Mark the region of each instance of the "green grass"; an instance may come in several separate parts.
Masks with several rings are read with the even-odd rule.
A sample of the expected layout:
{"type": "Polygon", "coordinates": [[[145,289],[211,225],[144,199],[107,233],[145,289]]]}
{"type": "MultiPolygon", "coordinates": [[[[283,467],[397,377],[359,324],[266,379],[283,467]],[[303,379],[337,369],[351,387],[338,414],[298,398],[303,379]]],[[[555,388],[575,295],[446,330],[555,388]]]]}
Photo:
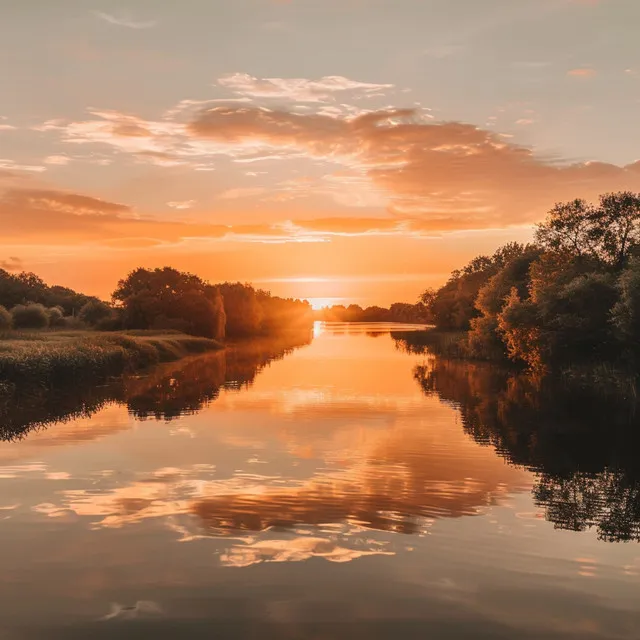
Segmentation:
{"type": "Polygon", "coordinates": [[[52,388],[82,380],[98,380],[143,369],[162,362],[173,361],[188,355],[221,349],[223,345],[213,340],[168,331],[124,332],[63,331],[50,332],[36,331],[32,332],[8,332],[0,335],[0,390],[23,384],[36,385],[46,388],[52,388]]]}

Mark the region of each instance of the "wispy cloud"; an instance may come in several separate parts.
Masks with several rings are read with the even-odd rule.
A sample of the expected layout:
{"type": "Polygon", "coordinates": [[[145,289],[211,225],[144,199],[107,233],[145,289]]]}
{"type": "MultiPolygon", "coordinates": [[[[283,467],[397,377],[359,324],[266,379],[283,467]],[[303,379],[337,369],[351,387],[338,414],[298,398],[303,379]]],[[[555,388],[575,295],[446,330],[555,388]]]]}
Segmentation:
{"type": "Polygon", "coordinates": [[[110,24],[133,29],[146,29],[153,28],[157,24],[155,20],[143,21],[136,20],[128,15],[114,15],[100,11],[93,11],[94,15],[100,19],[110,24]]]}
{"type": "Polygon", "coordinates": [[[194,200],[189,200],[185,201],[177,201],[167,202],[167,206],[176,209],[181,210],[190,209],[195,205],[196,201],[194,200]]]}
{"type": "Polygon", "coordinates": [[[70,162],[70,158],[68,156],[60,155],[50,155],[43,160],[44,163],[50,165],[66,165],[70,162]]]}
{"type": "Polygon", "coordinates": [[[0,269],[7,271],[18,271],[23,268],[23,264],[21,259],[14,256],[10,256],[9,258],[4,260],[0,260],[0,269]]]}
{"type": "Polygon", "coordinates": [[[581,68],[570,69],[567,73],[568,76],[579,78],[591,78],[597,76],[597,71],[592,68],[585,67],[581,68]]]}
{"type": "Polygon", "coordinates": [[[340,76],[328,76],[315,80],[300,78],[257,78],[245,73],[236,73],[220,77],[218,84],[241,95],[250,97],[286,99],[299,102],[322,102],[334,99],[335,95],[345,92],[354,91],[366,94],[392,88],[395,85],[362,82],[353,80],[340,76]]]}
{"type": "MultiPolygon", "coordinates": [[[[149,162],[162,166],[186,165],[196,170],[213,170],[224,156],[236,163],[303,158],[328,165],[324,179],[312,185],[289,179],[267,190],[263,188],[231,188],[219,196],[223,201],[249,197],[272,203],[306,197],[328,197],[343,205],[354,207],[385,208],[397,217],[420,220],[432,230],[499,228],[536,222],[555,202],[576,197],[595,198],[599,193],[621,189],[640,190],[640,163],[623,166],[597,162],[567,162],[555,157],[544,157],[492,130],[458,122],[436,122],[422,109],[392,109],[351,115],[325,109],[326,105],[302,114],[292,109],[271,109],[240,104],[223,105],[194,103],[191,108],[157,121],[147,121],[132,115],[94,110],[94,119],[62,126],[63,140],[76,143],[108,145],[117,152],[130,154],[137,162],[149,162]],[[337,167],[346,170],[335,174],[337,167]]],[[[520,110],[509,123],[524,127],[539,119],[531,109],[520,110]]]]}

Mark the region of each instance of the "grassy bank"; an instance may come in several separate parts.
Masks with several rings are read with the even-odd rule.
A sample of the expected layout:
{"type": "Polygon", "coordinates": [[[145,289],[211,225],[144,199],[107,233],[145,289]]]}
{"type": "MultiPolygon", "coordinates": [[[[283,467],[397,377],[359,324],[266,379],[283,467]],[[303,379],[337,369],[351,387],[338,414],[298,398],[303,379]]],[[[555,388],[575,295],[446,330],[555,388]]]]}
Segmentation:
{"type": "Polygon", "coordinates": [[[0,336],[0,389],[10,390],[17,385],[28,384],[48,388],[71,384],[76,381],[101,380],[124,373],[140,370],[159,363],[173,361],[188,355],[221,349],[223,345],[213,340],[172,332],[122,332],[108,333],[85,331],[64,331],[56,332],[44,331],[40,332],[10,332],[0,336]]]}

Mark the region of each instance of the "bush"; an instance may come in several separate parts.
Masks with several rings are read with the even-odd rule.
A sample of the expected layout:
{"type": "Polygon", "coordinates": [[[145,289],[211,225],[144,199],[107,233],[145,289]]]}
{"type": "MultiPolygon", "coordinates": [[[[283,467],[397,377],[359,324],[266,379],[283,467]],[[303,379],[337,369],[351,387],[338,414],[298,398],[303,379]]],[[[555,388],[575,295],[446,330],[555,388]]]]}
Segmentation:
{"type": "Polygon", "coordinates": [[[62,326],[67,330],[84,330],[87,328],[85,323],[80,320],[78,316],[65,316],[62,326]]]}
{"type": "Polygon", "coordinates": [[[0,331],[4,331],[12,329],[12,317],[8,310],[4,307],[0,305],[0,331]]]}
{"type": "Polygon", "coordinates": [[[101,322],[110,318],[113,314],[113,309],[107,304],[98,300],[88,302],[80,309],[78,318],[89,326],[96,326],[101,322]]]}
{"type": "Polygon", "coordinates": [[[58,306],[47,309],[47,313],[50,327],[60,327],[65,326],[65,322],[64,313],[62,308],[58,306]]]}
{"type": "Polygon", "coordinates": [[[11,311],[13,326],[16,329],[39,329],[49,327],[49,318],[48,311],[42,304],[29,304],[25,305],[16,305],[11,311]]]}
{"type": "Polygon", "coordinates": [[[123,329],[123,325],[122,318],[120,314],[114,312],[111,316],[103,318],[95,324],[94,329],[98,331],[119,331],[123,329]]]}

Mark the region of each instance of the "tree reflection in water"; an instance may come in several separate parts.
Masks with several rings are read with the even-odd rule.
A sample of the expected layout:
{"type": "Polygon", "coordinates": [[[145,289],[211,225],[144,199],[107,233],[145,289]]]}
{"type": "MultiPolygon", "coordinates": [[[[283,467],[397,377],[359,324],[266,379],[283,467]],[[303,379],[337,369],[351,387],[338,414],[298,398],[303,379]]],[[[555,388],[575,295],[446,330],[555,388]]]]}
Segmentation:
{"type": "Polygon", "coordinates": [[[221,388],[239,389],[250,385],[263,368],[274,360],[280,359],[295,349],[311,343],[310,331],[249,340],[235,344],[222,351],[192,357],[161,365],[141,375],[122,377],[97,386],[94,381],[46,391],[36,387],[28,388],[22,387],[9,394],[0,394],[0,440],[17,440],[34,430],[59,422],[67,422],[83,417],[91,417],[109,403],[125,404],[134,417],[141,419],[150,418],[170,420],[186,413],[194,413],[216,399],[221,388]]]}
{"type": "Polygon", "coordinates": [[[580,531],[596,527],[600,539],[608,541],[640,541],[640,464],[637,453],[640,442],[640,418],[631,402],[621,402],[619,397],[607,397],[594,389],[573,387],[563,381],[504,370],[490,365],[460,360],[448,360],[433,356],[420,343],[420,334],[392,333],[398,348],[413,354],[425,353],[425,363],[416,367],[414,375],[425,394],[435,394],[443,401],[453,404],[460,412],[465,431],[479,444],[492,446],[512,464],[524,466],[537,474],[533,493],[536,503],[544,509],[546,518],[560,529],[580,531]]]}

